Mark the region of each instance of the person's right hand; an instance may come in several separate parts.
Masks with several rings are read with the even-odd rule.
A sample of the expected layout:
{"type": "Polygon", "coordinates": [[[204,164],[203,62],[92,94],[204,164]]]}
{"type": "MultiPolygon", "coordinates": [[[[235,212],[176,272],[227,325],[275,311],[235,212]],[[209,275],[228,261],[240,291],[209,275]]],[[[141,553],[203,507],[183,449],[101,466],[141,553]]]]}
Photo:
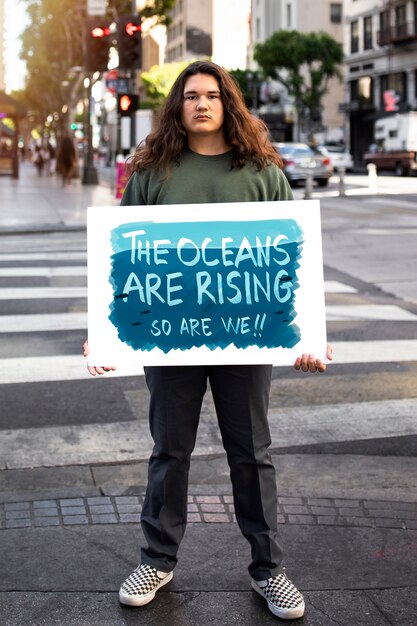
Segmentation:
{"type": "MultiPolygon", "coordinates": [[[[116,370],[116,366],[87,366],[88,371],[92,376],[96,376],[97,374],[101,375],[107,372],[116,370]]],[[[89,355],[89,351],[88,340],[86,340],[83,345],[83,356],[86,357],[89,355]]]]}

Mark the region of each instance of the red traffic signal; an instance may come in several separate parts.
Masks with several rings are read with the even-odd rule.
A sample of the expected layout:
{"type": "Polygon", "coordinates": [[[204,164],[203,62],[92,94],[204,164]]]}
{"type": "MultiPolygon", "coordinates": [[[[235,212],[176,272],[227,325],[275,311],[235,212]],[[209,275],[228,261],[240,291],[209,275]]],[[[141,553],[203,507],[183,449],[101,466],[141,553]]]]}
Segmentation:
{"type": "Polygon", "coordinates": [[[134,94],[126,93],[118,94],[118,113],[122,116],[130,116],[138,109],[139,103],[139,99],[138,95],[134,94]]]}
{"type": "Polygon", "coordinates": [[[111,42],[111,34],[109,26],[109,22],[104,21],[99,18],[89,18],[87,26],[86,53],[85,58],[85,67],[88,72],[94,72],[98,71],[102,72],[107,70],[107,68],[109,57],[109,50],[111,42]]]}
{"type": "Polygon", "coordinates": [[[108,27],[104,27],[96,26],[90,32],[91,36],[94,38],[101,38],[106,36],[110,34],[110,30],[108,27]]]}
{"type": "Polygon", "coordinates": [[[126,24],[125,25],[125,30],[128,36],[133,36],[136,32],[141,31],[141,26],[140,24],[136,24],[131,21],[130,21],[126,24]]]}
{"type": "Polygon", "coordinates": [[[119,68],[124,69],[141,69],[142,63],[142,50],[141,27],[141,20],[140,16],[124,16],[119,20],[118,27],[118,44],[119,68]]]}

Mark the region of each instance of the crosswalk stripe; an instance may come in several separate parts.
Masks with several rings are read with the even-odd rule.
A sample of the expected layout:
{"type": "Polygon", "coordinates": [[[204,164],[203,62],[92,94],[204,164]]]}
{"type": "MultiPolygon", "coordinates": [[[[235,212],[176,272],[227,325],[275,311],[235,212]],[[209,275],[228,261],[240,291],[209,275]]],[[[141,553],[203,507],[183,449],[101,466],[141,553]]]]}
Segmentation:
{"type": "MultiPolygon", "coordinates": [[[[85,359],[80,355],[13,358],[0,359],[0,384],[43,382],[67,380],[82,380],[88,378],[85,359]]],[[[417,340],[383,340],[379,341],[333,342],[335,365],[362,363],[383,363],[417,361],[417,340]]],[[[143,371],[142,366],[131,365],[119,366],[115,372],[110,372],[105,376],[114,377],[141,375],[143,371]]],[[[141,359],[138,355],[138,364],[141,359]]]]}
{"type": "Polygon", "coordinates": [[[26,315],[8,315],[0,316],[0,333],[25,332],[42,332],[87,329],[87,313],[83,312],[73,312],[69,313],[46,314],[26,315]]]}
{"type": "MultiPolygon", "coordinates": [[[[78,266],[53,266],[31,267],[0,267],[0,277],[7,277],[11,278],[20,277],[46,277],[48,278],[74,276],[87,276],[87,265],[80,265],[78,266]]],[[[326,293],[357,293],[357,289],[338,281],[330,281],[324,281],[324,284],[326,293]]]]}
{"type": "MultiPolygon", "coordinates": [[[[42,332],[87,329],[87,312],[69,312],[67,313],[45,314],[6,315],[0,316],[0,333],[23,332],[42,332]]],[[[384,321],[416,321],[417,316],[396,306],[388,305],[369,305],[333,306],[329,305],[325,307],[327,321],[358,321],[375,320],[384,321]]],[[[54,297],[85,297],[85,290],[74,291],[72,296],[64,291],[66,295],[60,295],[54,297]]]]}
{"type": "Polygon", "coordinates": [[[387,321],[417,321],[417,316],[406,310],[394,305],[377,305],[372,304],[368,305],[326,305],[326,315],[327,321],[343,321],[347,320],[358,321],[374,320],[387,321]]]}
{"type": "MultiPolygon", "coordinates": [[[[73,266],[51,266],[29,267],[0,267],[0,277],[46,277],[48,278],[74,276],[87,276],[87,265],[73,266]]],[[[357,289],[339,281],[335,281],[329,280],[324,282],[325,289],[326,293],[357,293],[357,289]]]]}
{"type": "MultiPolygon", "coordinates": [[[[68,355],[64,356],[31,357],[0,359],[0,383],[3,384],[64,381],[71,380],[88,380],[90,377],[86,369],[86,359],[81,355],[68,355]]],[[[108,372],[105,377],[116,377],[142,375],[144,370],[140,365],[134,366],[125,366],[121,365],[115,372],[108,372]]]]}
{"type": "Polygon", "coordinates": [[[19,262],[42,261],[86,261],[87,257],[87,251],[69,251],[67,252],[48,252],[14,253],[8,253],[0,254],[0,262],[19,262]]]}
{"type": "Polygon", "coordinates": [[[377,431],[379,437],[388,437],[417,434],[417,421],[414,417],[417,413],[417,398],[404,398],[391,400],[375,401],[363,401],[355,403],[345,403],[310,407],[307,412],[305,406],[291,407],[270,411],[271,434],[272,438],[278,441],[280,446],[295,445],[312,445],[327,442],[364,440],[374,438],[377,431]]]}
{"type": "Polygon", "coordinates": [[[327,293],[357,293],[357,289],[338,281],[334,281],[328,280],[330,281],[324,281],[325,291],[327,293]]]}
{"type": "Polygon", "coordinates": [[[382,363],[408,361],[417,361],[417,340],[381,340],[379,341],[369,341],[333,342],[335,363],[345,364],[356,363],[382,363]]]}
{"type": "MultiPolygon", "coordinates": [[[[122,422],[97,424],[55,426],[41,428],[29,428],[3,431],[3,436],[0,441],[0,458],[8,469],[21,469],[25,467],[80,465],[101,462],[124,462],[147,458],[153,448],[147,420],[135,420],[122,422]]],[[[284,410],[270,413],[269,418],[273,447],[282,448],[289,446],[374,439],[376,426],[381,437],[417,434],[417,423],[415,419],[417,399],[394,400],[326,405],[314,407],[307,411],[305,407],[289,407],[284,410]],[[392,415],[397,416],[393,422],[392,415]]],[[[224,453],[218,429],[214,429],[211,420],[201,420],[194,455],[202,455],[224,453]]]]}
{"type": "Polygon", "coordinates": [[[11,288],[4,288],[0,289],[0,300],[11,300],[34,299],[32,300],[43,299],[70,298],[87,298],[87,287],[25,287],[19,288],[13,287],[11,288]]]}
{"type": "MultiPolygon", "coordinates": [[[[0,277],[7,277],[12,278],[19,277],[44,277],[48,278],[78,276],[87,276],[87,265],[80,265],[78,266],[53,266],[31,267],[0,267],[0,277]]],[[[326,293],[357,293],[357,289],[338,281],[324,281],[324,284],[326,293]]]]}
{"type": "Polygon", "coordinates": [[[79,266],[58,266],[50,267],[46,266],[38,267],[0,267],[0,277],[8,277],[12,278],[19,277],[46,277],[48,278],[74,276],[85,276],[87,273],[87,268],[84,264],[79,266]]]}

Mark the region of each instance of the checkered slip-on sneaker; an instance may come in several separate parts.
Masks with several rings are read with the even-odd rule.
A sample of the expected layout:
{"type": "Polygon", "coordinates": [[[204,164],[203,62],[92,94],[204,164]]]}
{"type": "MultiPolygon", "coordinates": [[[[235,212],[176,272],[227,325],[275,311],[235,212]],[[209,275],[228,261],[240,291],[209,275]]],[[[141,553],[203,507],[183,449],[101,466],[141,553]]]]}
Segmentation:
{"type": "Polygon", "coordinates": [[[251,585],[255,591],[267,600],[269,610],[275,615],[282,619],[295,619],[304,616],[305,605],[303,596],[288,578],[284,570],[278,575],[270,578],[264,581],[256,581],[252,579],[251,585]]]}
{"type": "Polygon", "coordinates": [[[151,566],[141,562],[136,569],[125,581],[122,585],[119,591],[119,599],[122,604],[133,606],[142,606],[152,601],[157,591],[171,580],[173,576],[173,572],[162,572],[151,566]]]}

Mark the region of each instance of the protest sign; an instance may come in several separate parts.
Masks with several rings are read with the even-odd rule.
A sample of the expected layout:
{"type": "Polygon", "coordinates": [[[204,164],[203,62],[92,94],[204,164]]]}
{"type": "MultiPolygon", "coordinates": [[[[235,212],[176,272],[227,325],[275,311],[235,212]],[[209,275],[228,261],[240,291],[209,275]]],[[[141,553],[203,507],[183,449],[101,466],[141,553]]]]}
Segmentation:
{"type": "Polygon", "coordinates": [[[89,365],[115,365],[135,362],[139,365],[168,365],[270,363],[277,365],[291,365],[299,354],[307,352],[325,360],[326,340],[320,213],[319,201],[307,201],[116,207],[93,207],[88,209],[88,333],[90,349],[89,365]]]}

